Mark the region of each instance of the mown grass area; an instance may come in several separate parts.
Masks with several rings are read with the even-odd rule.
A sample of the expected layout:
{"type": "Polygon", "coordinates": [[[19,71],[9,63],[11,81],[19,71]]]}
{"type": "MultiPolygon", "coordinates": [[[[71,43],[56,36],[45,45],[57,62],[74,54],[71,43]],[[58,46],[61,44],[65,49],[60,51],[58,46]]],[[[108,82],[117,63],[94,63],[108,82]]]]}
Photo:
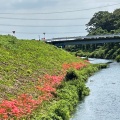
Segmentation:
{"type": "Polygon", "coordinates": [[[0,87],[0,98],[5,98],[9,99],[10,98],[15,97],[15,95],[25,92],[34,93],[34,88],[33,90],[31,86],[33,86],[37,80],[37,78],[44,74],[48,73],[46,74],[56,75],[60,73],[62,68],[62,64],[66,62],[66,63],[74,61],[80,61],[69,53],[61,49],[58,49],[57,47],[46,44],[44,42],[28,40],[19,40],[12,36],[0,36],[0,87]]]}
{"type": "Polygon", "coordinates": [[[19,40],[13,36],[8,35],[4,36],[1,35],[0,38],[0,119],[12,119],[17,120],[15,119],[29,120],[27,119],[34,120],[69,120],[70,117],[75,107],[79,101],[81,99],[85,96],[89,94],[89,89],[85,86],[85,82],[90,75],[102,67],[107,67],[103,65],[90,65],[88,61],[80,59],[61,49],[51,45],[45,43],[41,41],[29,40],[19,40]]]}

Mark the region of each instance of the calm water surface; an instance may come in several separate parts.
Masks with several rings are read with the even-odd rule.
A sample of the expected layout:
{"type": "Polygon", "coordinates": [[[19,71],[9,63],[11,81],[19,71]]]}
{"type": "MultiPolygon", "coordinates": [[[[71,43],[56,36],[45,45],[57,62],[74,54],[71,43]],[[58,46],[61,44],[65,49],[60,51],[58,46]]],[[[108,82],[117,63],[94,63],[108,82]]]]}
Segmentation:
{"type": "MultiPolygon", "coordinates": [[[[90,77],[86,85],[90,88],[91,91],[89,96],[84,99],[78,106],[76,112],[73,116],[71,120],[120,120],[120,63],[114,62],[112,63],[110,63],[109,67],[106,69],[102,69],[102,70],[98,72],[94,75],[90,77]]],[[[90,62],[93,63],[101,63],[108,62],[108,60],[96,59],[90,59],[90,62]]]]}

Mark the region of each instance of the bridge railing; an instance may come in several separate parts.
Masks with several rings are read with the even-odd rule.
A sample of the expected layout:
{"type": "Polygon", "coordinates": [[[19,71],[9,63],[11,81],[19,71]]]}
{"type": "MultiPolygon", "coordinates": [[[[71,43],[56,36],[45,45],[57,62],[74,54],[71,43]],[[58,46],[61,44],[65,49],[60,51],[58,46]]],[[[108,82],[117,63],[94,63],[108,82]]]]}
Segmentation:
{"type": "Polygon", "coordinates": [[[100,35],[96,35],[86,36],[82,36],[68,37],[62,37],[49,39],[46,39],[46,42],[59,41],[64,41],[73,40],[80,39],[78,40],[91,39],[95,39],[106,38],[110,38],[119,37],[120,39],[120,33],[118,34],[112,34],[100,35]]]}

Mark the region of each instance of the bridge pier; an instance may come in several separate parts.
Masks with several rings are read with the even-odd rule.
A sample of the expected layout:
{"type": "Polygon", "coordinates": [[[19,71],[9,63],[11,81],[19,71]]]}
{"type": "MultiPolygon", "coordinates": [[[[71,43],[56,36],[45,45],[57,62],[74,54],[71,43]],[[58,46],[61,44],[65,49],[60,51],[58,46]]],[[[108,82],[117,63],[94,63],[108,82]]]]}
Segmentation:
{"type": "Polygon", "coordinates": [[[60,47],[65,48],[65,45],[63,45],[60,47]]]}
{"type": "Polygon", "coordinates": [[[60,48],[65,48],[66,45],[62,44],[53,44],[56,46],[60,48]]]}

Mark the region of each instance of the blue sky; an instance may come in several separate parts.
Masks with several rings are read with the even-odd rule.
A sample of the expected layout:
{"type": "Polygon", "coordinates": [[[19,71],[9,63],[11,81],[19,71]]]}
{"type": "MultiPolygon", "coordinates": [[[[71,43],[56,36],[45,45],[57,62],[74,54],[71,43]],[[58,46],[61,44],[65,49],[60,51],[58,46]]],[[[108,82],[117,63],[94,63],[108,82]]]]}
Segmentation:
{"type": "Polygon", "coordinates": [[[45,35],[46,39],[56,37],[62,37],[79,36],[83,36],[87,35],[85,23],[86,25],[95,13],[99,11],[106,11],[113,12],[115,9],[120,8],[120,1],[118,0],[67,0],[0,0],[0,34],[12,34],[12,31],[16,31],[15,35],[17,38],[24,39],[37,39],[42,38],[44,37],[43,33],[47,33],[45,35]],[[65,11],[74,11],[76,12],[63,12],[65,11]],[[4,13],[15,13],[13,14],[2,14],[4,13]],[[57,19],[65,19],[63,20],[55,20],[57,19]],[[74,19],[76,20],[66,20],[68,19],[74,19]],[[88,8],[96,8],[97,9],[90,9],[88,8]],[[62,12],[60,13],[53,13],[55,12],[62,12]],[[112,4],[118,4],[119,5],[114,5],[112,4]],[[107,6],[109,7],[102,7],[103,6],[107,6]],[[50,13],[48,14],[43,14],[45,13],[50,13]],[[21,25],[19,26],[14,26],[16,25],[21,25]],[[76,11],[77,10],[82,10],[80,11],[76,11]],[[7,25],[11,25],[12,26],[7,26],[7,25]],[[112,5],[114,6],[108,6],[112,5]],[[97,8],[99,7],[100,7],[102,8],[97,8]],[[88,9],[90,10],[84,10],[88,9]],[[79,18],[79,19],[75,19],[77,18],[79,18]],[[53,20],[48,20],[51,19],[53,20]]]}

